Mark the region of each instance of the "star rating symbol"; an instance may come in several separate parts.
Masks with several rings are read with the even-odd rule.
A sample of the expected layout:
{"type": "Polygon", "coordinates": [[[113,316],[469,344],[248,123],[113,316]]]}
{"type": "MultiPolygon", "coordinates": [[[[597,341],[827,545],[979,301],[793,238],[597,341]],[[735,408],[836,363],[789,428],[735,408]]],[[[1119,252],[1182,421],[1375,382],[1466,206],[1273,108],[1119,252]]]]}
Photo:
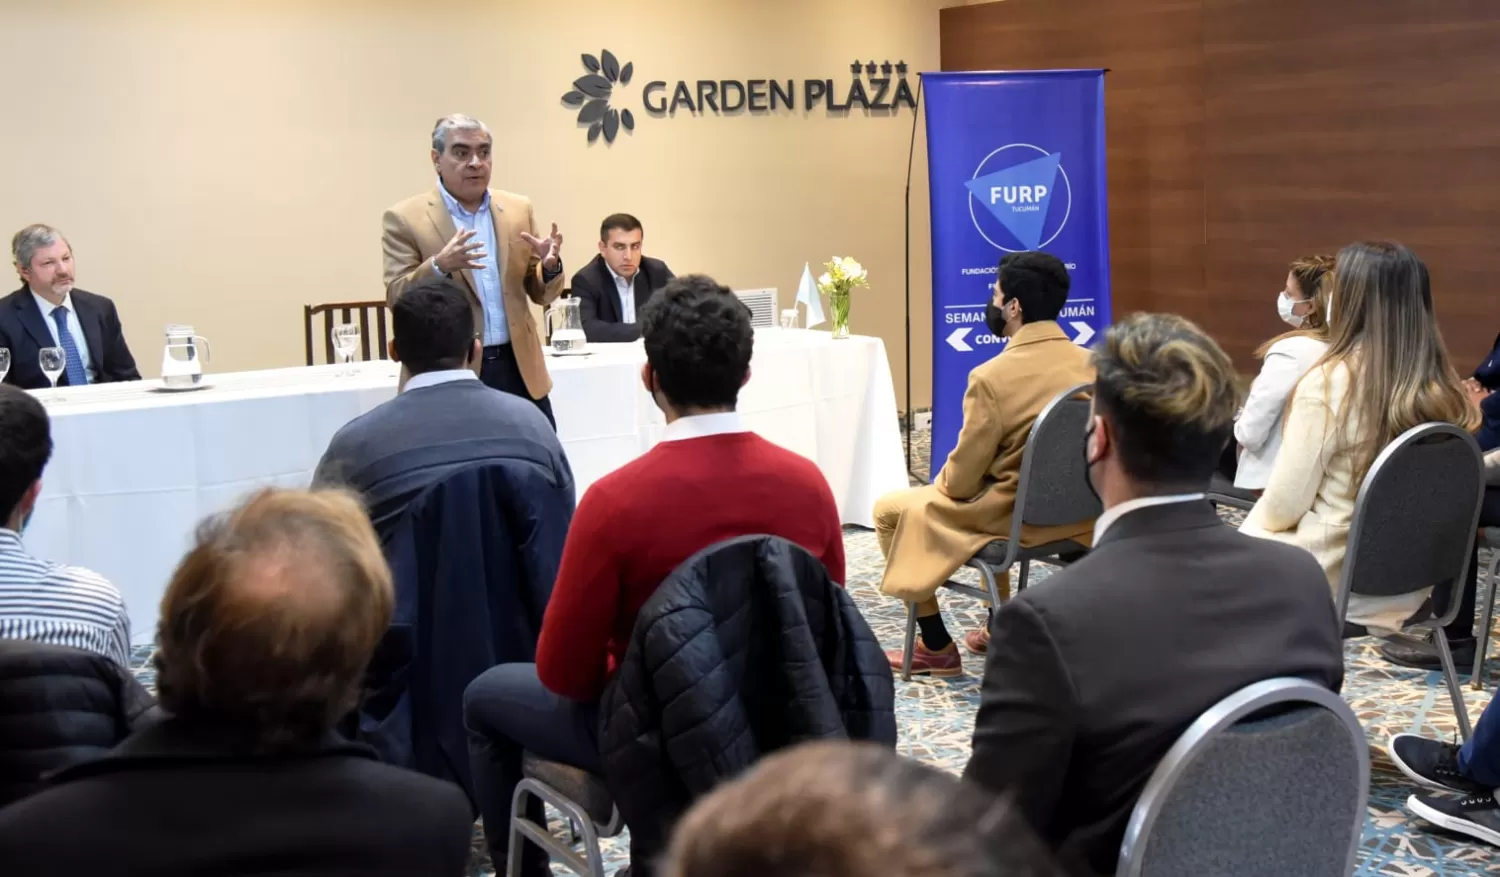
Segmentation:
{"type": "Polygon", "coordinates": [[[903,59],[896,64],[896,70],[898,75],[905,76],[907,72],[908,66],[903,59]]]}
{"type": "Polygon", "coordinates": [[[892,73],[893,67],[892,63],[887,59],[880,67],[880,71],[884,76],[888,76],[892,73]]]}
{"type": "Polygon", "coordinates": [[[871,59],[865,67],[866,74],[873,77],[877,71],[877,66],[875,61],[871,59]]]}
{"type": "Polygon", "coordinates": [[[857,76],[862,70],[863,66],[862,62],[857,59],[851,63],[850,67],[851,73],[857,76]]]}

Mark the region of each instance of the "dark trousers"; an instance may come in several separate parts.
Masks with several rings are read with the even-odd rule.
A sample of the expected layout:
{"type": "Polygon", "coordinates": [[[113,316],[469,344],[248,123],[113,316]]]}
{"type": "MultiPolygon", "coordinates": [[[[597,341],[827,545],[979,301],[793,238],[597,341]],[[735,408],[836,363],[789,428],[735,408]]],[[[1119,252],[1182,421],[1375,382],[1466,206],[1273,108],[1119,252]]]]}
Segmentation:
{"type": "MultiPolygon", "coordinates": [[[[1474,638],[1474,629],[1479,561],[1477,545],[1473,553],[1460,597],[1460,608],[1455,620],[1444,630],[1449,640],[1474,638]]],[[[1500,488],[1486,488],[1480,514],[1479,524],[1481,528],[1500,526],[1500,488]]],[[[1436,612],[1445,611],[1452,592],[1451,583],[1446,582],[1435,586],[1432,597],[1432,604],[1436,612]]],[[[1497,729],[1497,742],[1500,742],[1500,729],[1497,729]]],[[[1496,752],[1497,763],[1500,763],[1500,752],[1496,752]]]]}
{"type": "Polygon", "coordinates": [[[520,372],[512,344],[507,344],[483,347],[483,360],[480,377],[484,384],[494,389],[532,401],[545,415],[556,431],[556,423],[549,397],[544,396],[540,399],[532,399],[520,372]]]}
{"type": "MultiPolygon", "coordinates": [[[[497,874],[505,873],[512,799],[517,784],[522,780],[521,765],[523,750],[545,759],[568,764],[596,774],[603,773],[597,741],[598,705],[578,703],[548,691],[539,680],[534,663],[511,663],[494,666],[471,682],[464,695],[464,713],[475,792],[482,815],[486,839],[497,874]]],[[[547,875],[547,854],[534,845],[526,844],[523,875],[547,875]]],[[[535,801],[529,817],[541,822],[541,804],[535,801]]]]}
{"type": "Polygon", "coordinates": [[[1458,759],[1459,771],[1466,777],[1485,786],[1500,789],[1500,705],[1500,698],[1494,698],[1482,714],[1469,741],[1462,746],[1458,759]]]}

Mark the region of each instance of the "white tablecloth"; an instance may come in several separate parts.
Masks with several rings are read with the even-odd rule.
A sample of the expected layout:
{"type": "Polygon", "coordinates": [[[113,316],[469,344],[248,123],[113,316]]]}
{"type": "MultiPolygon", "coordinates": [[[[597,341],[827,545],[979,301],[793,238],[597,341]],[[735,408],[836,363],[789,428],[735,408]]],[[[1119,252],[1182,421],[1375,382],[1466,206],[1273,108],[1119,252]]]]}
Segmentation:
{"type": "MultiPolygon", "coordinates": [[[[227,507],[246,492],[263,485],[303,486],[337,428],[395,395],[395,365],[379,361],[357,365],[354,375],[341,375],[331,366],[214,375],[207,389],[184,393],[161,392],[155,381],[63,389],[48,404],[55,447],[38,507],[25,536],[29,549],[40,557],[91,568],[116,582],[129,605],[135,642],[149,641],[154,634],[160,596],[200,517],[227,507]]],[[[881,493],[907,486],[893,386],[882,341],[864,336],[834,342],[826,332],[763,330],[757,333],[751,379],[741,393],[739,409],[750,429],[817,462],[829,482],[845,523],[870,526],[873,503],[881,493]]],[[[638,344],[594,345],[587,357],[548,357],[555,385],[551,396],[560,435],[581,495],[590,483],[646,451],[660,439],[665,420],[640,383],[644,349],[638,344]]]]}

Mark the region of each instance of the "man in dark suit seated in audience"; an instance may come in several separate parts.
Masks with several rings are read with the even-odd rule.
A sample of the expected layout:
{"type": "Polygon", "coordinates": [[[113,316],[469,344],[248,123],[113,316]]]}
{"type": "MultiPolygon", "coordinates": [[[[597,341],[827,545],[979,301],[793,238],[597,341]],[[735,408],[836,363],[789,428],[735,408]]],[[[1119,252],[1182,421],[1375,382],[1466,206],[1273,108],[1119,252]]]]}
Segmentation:
{"type": "Polygon", "coordinates": [[[344,485],[363,495],[377,532],[384,538],[417,493],[460,466],[501,458],[524,458],[555,474],[557,481],[572,488],[572,474],[555,431],[540,410],[526,399],[489,388],[479,380],[475,369],[483,356],[467,294],[450,280],[409,290],[393,304],[393,336],[389,344],[389,357],[403,366],[398,396],[350,422],[336,433],[314,473],[314,485],[344,485]]]}
{"type": "Polygon", "coordinates": [[[1076,875],[1113,874],[1129,814],[1160,758],[1200,713],[1247,684],[1273,677],[1304,677],[1337,691],[1344,675],[1339,624],[1322,570],[1310,554],[1298,548],[1243,535],[1222,522],[1203,494],[1230,433],[1237,404],[1233,365],[1225,354],[1189,322],[1174,316],[1135,315],[1109,329],[1093,355],[1097,378],[1085,450],[1089,481],[1104,505],[1090,554],[996,610],[967,778],[997,791],[1008,790],[1067,868],[1076,875]]]}
{"type": "Polygon", "coordinates": [[[581,316],[586,339],[591,342],[632,342],[641,337],[638,315],[653,295],[675,277],[663,261],[642,254],[643,230],[640,221],[631,215],[620,213],[607,217],[601,225],[599,254],[571,278],[571,294],[580,299],[581,316]]]}
{"type": "MultiPolygon", "coordinates": [[[[464,706],[476,792],[493,861],[506,862],[509,813],[524,750],[596,773],[601,770],[598,742],[598,698],[624,658],[637,615],[662,582],[683,560],[720,541],[751,534],[779,535],[818,556],[835,582],[844,583],[845,563],[841,525],[834,498],[820,470],[811,461],[749,432],[735,412],[738,391],[749,378],[753,338],[749,311],[729,290],[703,275],[676,278],[644,309],[642,323],[647,359],[641,378],[668,422],[661,442],[641,457],[594,483],[579,504],[564,546],[560,569],[543,621],[535,664],[511,663],[495,666],[469,684],[464,706]]],[[[548,874],[545,854],[528,844],[522,867],[525,877],[548,874]]]]}
{"type": "Polygon", "coordinates": [[[358,703],[364,670],[392,615],[393,584],[373,531],[358,501],[342,491],[303,492],[267,490],[200,527],[196,544],[177,568],[163,600],[155,667],[164,719],[137,732],[101,759],[72,766],[53,777],[50,787],[0,811],[0,861],[6,874],[40,877],[94,873],[173,875],[294,873],[300,875],[401,874],[462,875],[473,829],[469,803],[459,787],[377,761],[373,751],[337,736],[334,725],[358,703]]]}
{"type": "Polygon", "coordinates": [[[58,230],[38,223],[24,228],[12,238],[12,251],[16,269],[25,286],[0,300],[0,346],[11,351],[11,365],[5,381],[25,389],[43,389],[52,385],[40,366],[39,351],[46,347],[61,347],[66,354],[65,370],[58,378],[58,386],[81,386],[86,384],[140,380],[140,375],[125,339],[115,305],[109,298],[74,288],[75,272],[71,246],[58,230]]]}

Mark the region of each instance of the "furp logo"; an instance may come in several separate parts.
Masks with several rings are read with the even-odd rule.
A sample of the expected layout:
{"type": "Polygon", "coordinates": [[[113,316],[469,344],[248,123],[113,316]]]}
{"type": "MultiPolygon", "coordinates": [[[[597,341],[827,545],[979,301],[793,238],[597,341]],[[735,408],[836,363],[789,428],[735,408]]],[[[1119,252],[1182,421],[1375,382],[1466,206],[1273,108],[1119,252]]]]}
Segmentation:
{"type": "Polygon", "coordinates": [[[1055,240],[1065,226],[1071,211],[1071,186],[1061,162],[1061,153],[1049,153],[1038,146],[1018,143],[1000,147],[985,157],[965,185],[969,192],[969,210],[976,229],[985,240],[998,249],[1008,252],[1040,249],[1055,240]],[[984,209],[975,211],[976,202],[984,209]]]}

